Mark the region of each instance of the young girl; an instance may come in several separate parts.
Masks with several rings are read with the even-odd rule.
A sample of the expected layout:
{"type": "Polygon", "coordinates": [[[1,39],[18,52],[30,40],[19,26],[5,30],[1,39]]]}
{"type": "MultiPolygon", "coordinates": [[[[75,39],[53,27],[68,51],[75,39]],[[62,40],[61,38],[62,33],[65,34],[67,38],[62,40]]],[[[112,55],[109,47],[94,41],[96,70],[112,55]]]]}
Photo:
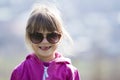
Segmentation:
{"type": "Polygon", "coordinates": [[[59,16],[56,12],[49,8],[45,6],[39,6],[35,8],[34,9],[31,13],[29,18],[28,21],[26,28],[26,41],[29,46],[30,46],[33,51],[33,53],[30,53],[22,63],[14,69],[11,76],[11,80],[80,80],[79,74],[77,69],[72,65],[69,59],[64,57],[56,50],[61,40],[66,33],[65,29],[64,29],[59,16]]]}

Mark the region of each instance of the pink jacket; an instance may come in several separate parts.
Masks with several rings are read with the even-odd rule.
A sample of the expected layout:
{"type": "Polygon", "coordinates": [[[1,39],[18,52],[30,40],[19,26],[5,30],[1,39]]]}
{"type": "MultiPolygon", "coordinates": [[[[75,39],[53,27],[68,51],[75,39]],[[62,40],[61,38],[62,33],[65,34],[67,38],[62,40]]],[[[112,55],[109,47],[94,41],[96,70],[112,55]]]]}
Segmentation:
{"type": "Polygon", "coordinates": [[[18,67],[16,67],[12,73],[11,78],[10,80],[80,80],[79,74],[77,69],[71,64],[69,59],[63,57],[57,53],[56,54],[56,59],[50,63],[51,64],[47,67],[44,66],[42,61],[41,61],[37,58],[35,54],[31,54],[27,56],[25,61],[21,63],[18,67]]]}

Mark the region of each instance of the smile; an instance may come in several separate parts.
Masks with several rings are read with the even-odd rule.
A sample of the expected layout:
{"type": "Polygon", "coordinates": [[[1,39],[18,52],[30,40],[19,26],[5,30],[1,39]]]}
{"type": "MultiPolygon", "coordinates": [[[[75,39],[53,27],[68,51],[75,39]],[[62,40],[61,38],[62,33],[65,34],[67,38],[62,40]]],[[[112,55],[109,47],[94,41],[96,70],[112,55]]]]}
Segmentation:
{"type": "Polygon", "coordinates": [[[52,47],[50,46],[40,46],[39,48],[44,51],[46,51],[50,49],[52,47]]]}

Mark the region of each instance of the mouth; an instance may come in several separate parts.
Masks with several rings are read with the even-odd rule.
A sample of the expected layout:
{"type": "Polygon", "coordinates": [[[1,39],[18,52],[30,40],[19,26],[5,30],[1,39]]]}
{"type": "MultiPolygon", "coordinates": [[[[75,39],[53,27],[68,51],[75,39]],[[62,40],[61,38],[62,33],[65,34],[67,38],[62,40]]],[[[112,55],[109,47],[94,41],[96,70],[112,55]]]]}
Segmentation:
{"type": "Polygon", "coordinates": [[[39,48],[44,51],[50,50],[49,49],[53,46],[40,46],[39,48]]]}

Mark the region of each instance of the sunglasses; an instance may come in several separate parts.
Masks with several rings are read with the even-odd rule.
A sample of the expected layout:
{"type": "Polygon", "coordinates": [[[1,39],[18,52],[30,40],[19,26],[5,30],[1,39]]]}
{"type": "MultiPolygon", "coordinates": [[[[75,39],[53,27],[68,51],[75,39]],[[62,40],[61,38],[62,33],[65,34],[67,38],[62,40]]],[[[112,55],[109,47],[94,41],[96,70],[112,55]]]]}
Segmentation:
{"type": "MultiPolygon", "coordinates": [[[[61,34],[55,33],[57,32],[53,32],[51,33],[47,33],[45,38],[46,38],[48,42],[53,44],[57,43],[60,39],[61,38],[61,34]]],[[[42,42],[44,38],[44,35],[42,33],[34,32],[36,33],[31,33],[29,34],[30,38],[30,40],[33,42],[31,43],[37,44],[42,42]]]]}

